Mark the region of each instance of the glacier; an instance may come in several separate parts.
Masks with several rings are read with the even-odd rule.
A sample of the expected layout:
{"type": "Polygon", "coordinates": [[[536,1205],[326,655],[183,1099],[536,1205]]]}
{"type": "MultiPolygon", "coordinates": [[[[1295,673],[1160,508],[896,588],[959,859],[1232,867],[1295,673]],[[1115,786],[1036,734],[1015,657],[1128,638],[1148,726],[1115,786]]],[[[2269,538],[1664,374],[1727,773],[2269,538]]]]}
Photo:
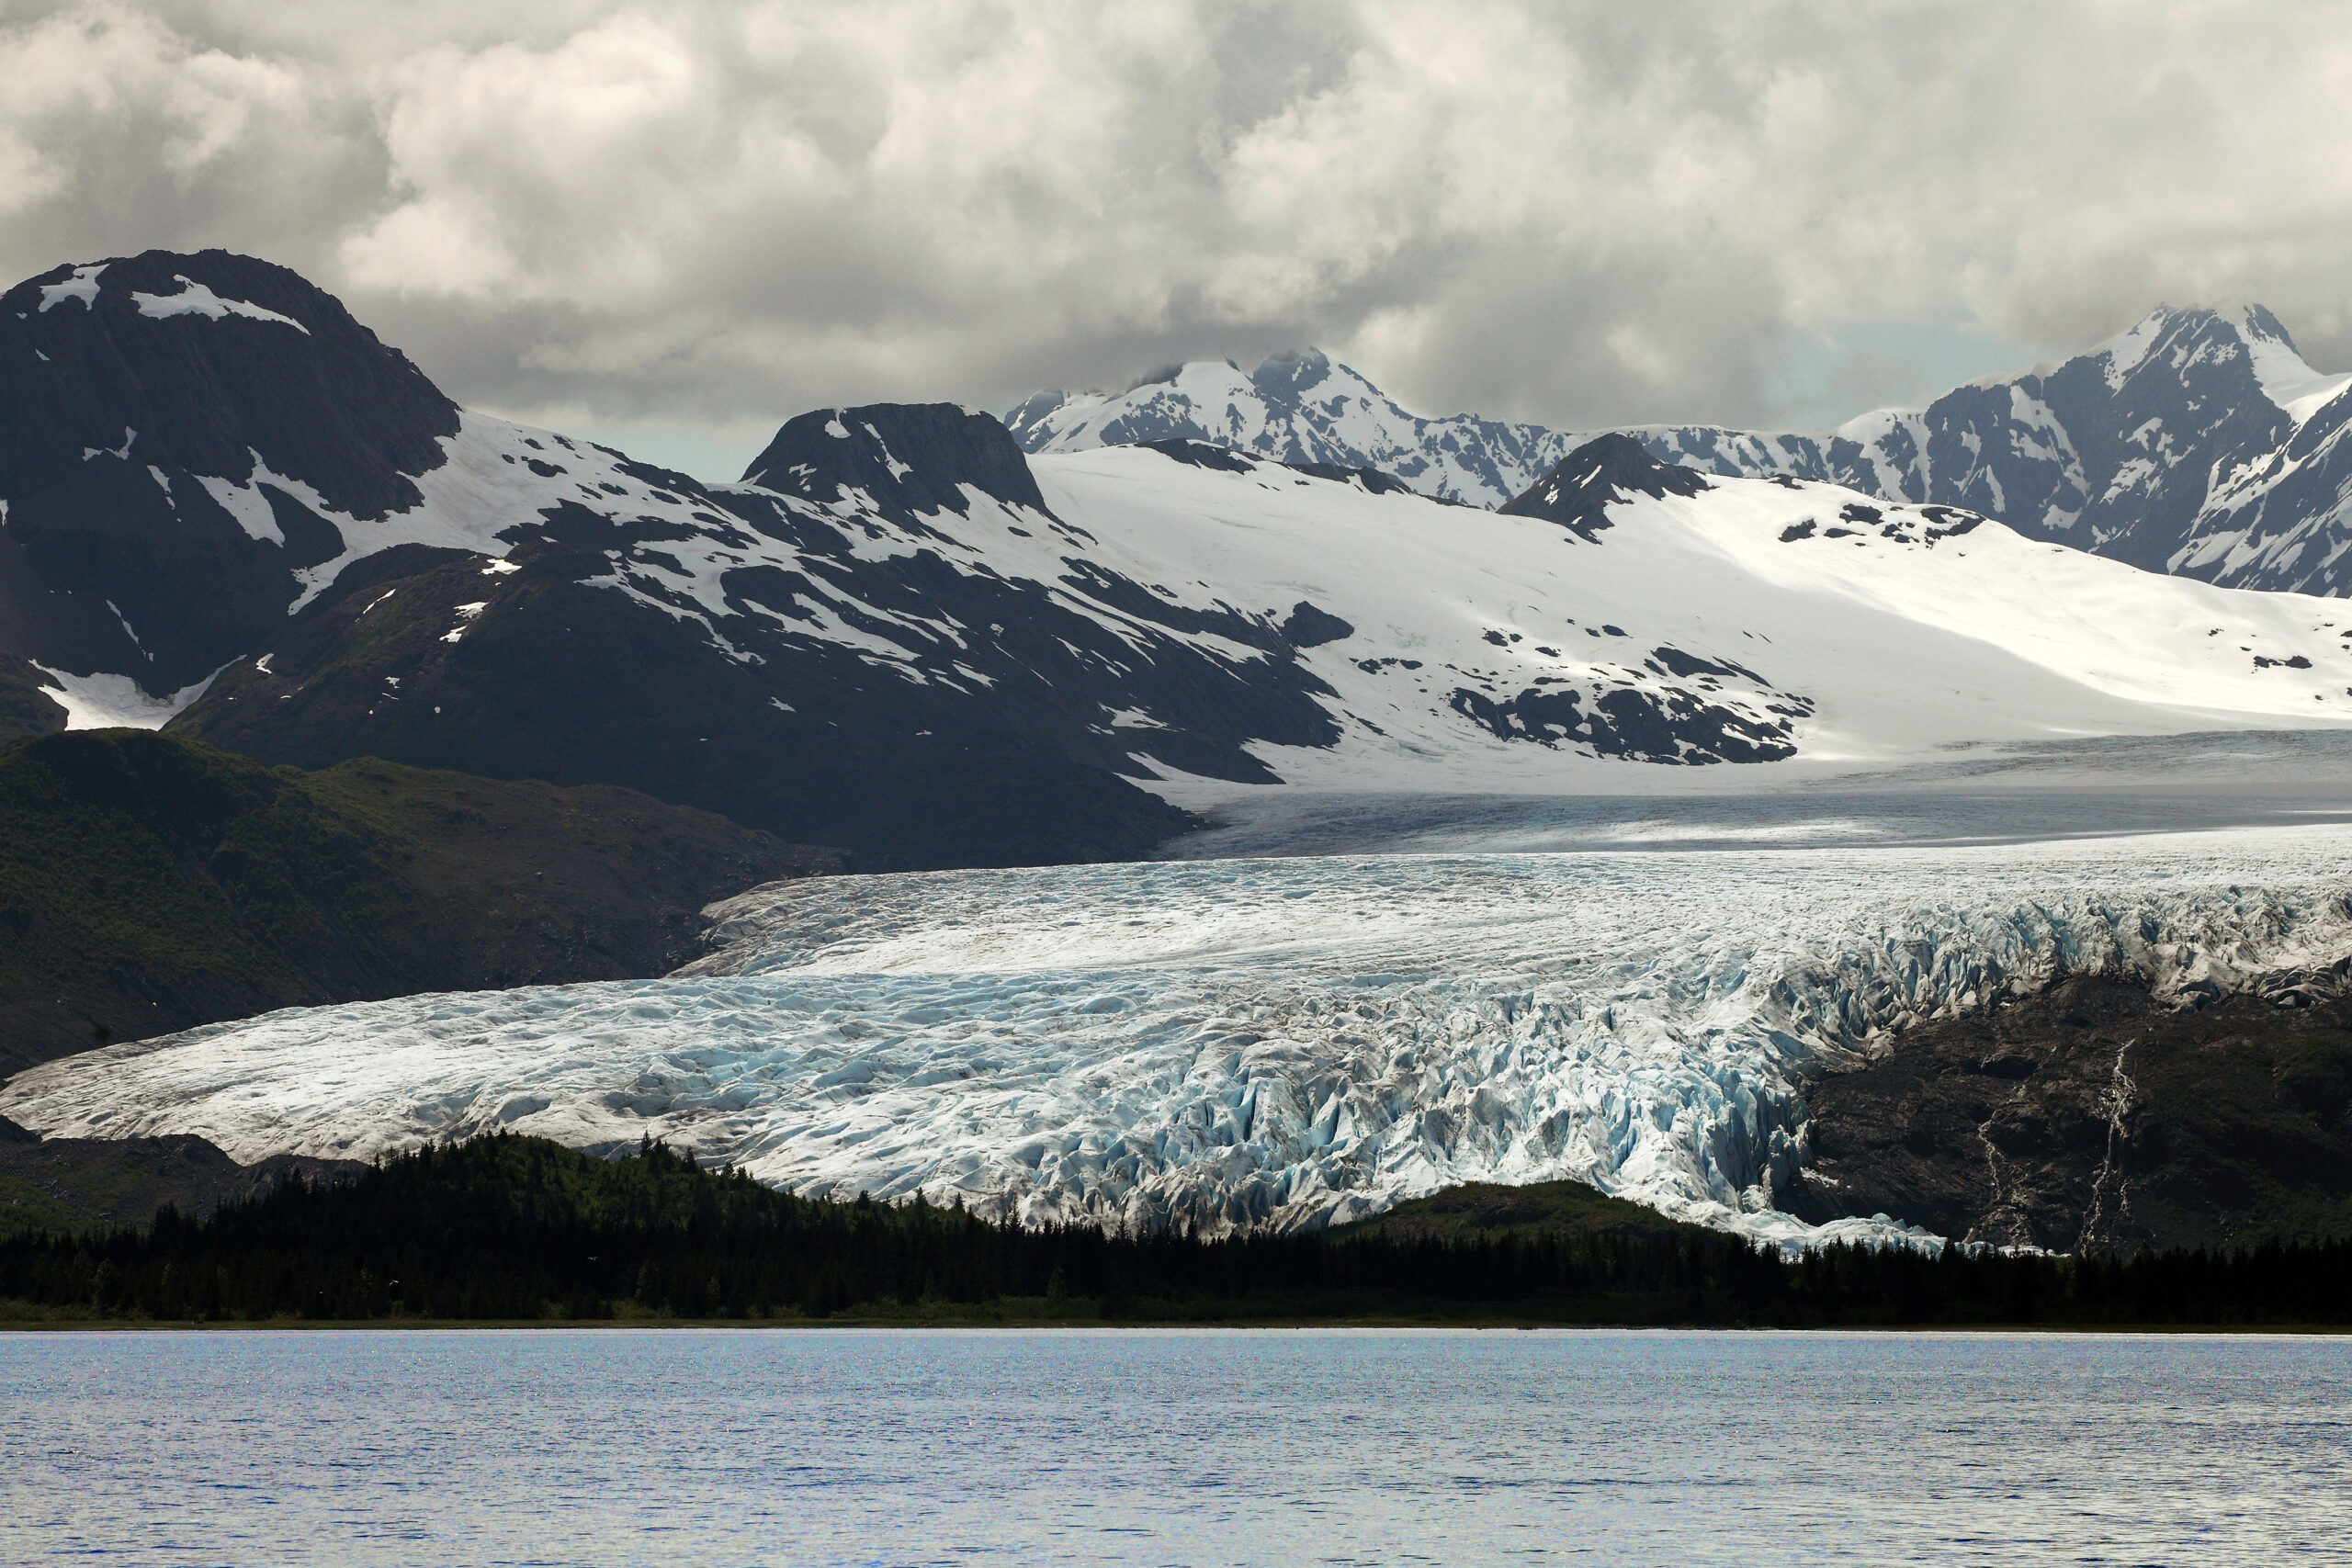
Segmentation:
{"type": "Polygon", "coordinates": [[[2220,992],[2335,988],[2352,964],[2352,826],[2329,821],[2005,843],[1732,847],[1183,861],[828,879],[765,886],[718,906],[714,952],[670,977],[302,1009],[86,1054],[28,1070],[0,1089],[0,1113],[51,1136],[204,1135],[243,1160],[281,1151],[361,1158],[500,1127],[608,1152],[651,1134],[804,1194],[957,1200],[1033,1223],[1314,1229],[1457,1182],[1577,1179],[1674,1214],[1792,1247],[1839,1236],[1932,1245],[1937,1239],[1884,1215],[1816,1230],[1771,1207],[1774,1189],[1806,1156],[1805,1078],[1872,1052],[1914,1020],[1989,1006],[2071,973],[2129,974],[2186,1004],[2220,992]]]}

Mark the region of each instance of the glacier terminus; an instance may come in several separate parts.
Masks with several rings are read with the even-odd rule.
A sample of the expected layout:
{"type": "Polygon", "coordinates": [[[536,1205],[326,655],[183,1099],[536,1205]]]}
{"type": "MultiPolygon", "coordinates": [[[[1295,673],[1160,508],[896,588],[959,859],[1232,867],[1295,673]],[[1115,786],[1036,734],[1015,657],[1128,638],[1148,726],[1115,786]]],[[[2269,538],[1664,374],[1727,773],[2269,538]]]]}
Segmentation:
{"type": "Polygon", "coordinates": [[[771,885],[720,906],[716,952],[666,979],[432,996],[277,1013],[49,1063],[0,1089],[0,1113],[54,1136],[199,1133],[242,1158],[284,1150],[360,1158],[500,1127],[611,1151],[652,1134],[804,1193],[967,1202],[1035,1222],[1317,1228],[1458,1182],[1578,1179],[1679,1215],[1792,1247],[1837,1237],[1936,1241],[1887,1216],[1810,1227],[1773,1207],[1774,1190],[1806,1155],[1802,1081],[1917,1019],[1988,1007],[2070,974],[2125,975],[2177,998],[2336,983],[2352,951],[2352,827],[2269,826],[2000,844],[1777,847],[1769,829],[1747,846],[1516,854],[1332,855],[902,874],[771,885]]]}

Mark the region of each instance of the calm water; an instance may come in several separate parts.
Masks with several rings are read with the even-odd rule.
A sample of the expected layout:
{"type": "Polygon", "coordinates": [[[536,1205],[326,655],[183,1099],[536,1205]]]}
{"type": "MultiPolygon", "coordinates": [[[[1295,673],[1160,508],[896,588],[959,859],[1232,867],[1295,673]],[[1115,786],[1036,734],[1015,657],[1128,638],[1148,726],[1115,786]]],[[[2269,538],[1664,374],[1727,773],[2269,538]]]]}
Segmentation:
{"type": "Polygon", "coordinates": [[[1103,1334],[755,1332],[0,1335],[0,1562],[103,1559],[137,1563],[1202,1563],[1977,1562],[2257,1562],[2352,1558],[2352,1340],[1131,1331],[1103,1334]]]}

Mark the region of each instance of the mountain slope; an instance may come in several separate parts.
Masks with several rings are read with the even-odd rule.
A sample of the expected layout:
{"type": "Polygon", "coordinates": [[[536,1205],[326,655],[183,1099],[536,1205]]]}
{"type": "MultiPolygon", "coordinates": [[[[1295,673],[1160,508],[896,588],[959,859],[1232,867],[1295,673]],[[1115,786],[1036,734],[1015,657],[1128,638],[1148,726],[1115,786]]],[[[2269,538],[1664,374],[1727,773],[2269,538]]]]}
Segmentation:
{"type": "MultiPolygon", "coordinates": [[[[1277,466],[1205,467],[1136,447],[1036,458],[1041,489],[1057,514],[1084,519],[1104,569],[1170,589],[1173,600],[1260,606],[1262,619],[1304,603],[1351,629],[1295,656],[1324,687],[1338,733],[1329,745],[1252,747],[1283,779],[1330,787],[1634,787],[1622,762],[1839,762],[1906,755],[1965,739],[2343,722],[2352,716],[2352,620],[2331,601],[2222,591],[2033,542],[1958,508],[1888,506],[1832,485],[1716,479],[1659,466],[1623,445],[1570,460],[1507,513],[1490,513],[1310,479],[1277,466]]],[[[1146,702],[1122,730],[1171,780],[1181,763],[1154,752],[1154,715],[1146,702]]]]}
{"type": "Polygon", "coordinates": [[[5,1072],[70,1052],[288,1006],[438,991],[661,974],[696,952],[704,904],[758,884],[829,868],[837,858],[621,790],[497,783],[361,760],[312,774],[270,768],[168,736],[113,729],[48,736],[0,750],[0,1067],[5,1072]]]}
{"type": "MultiPolygon", "coordinates": [[[[1261,367],[1250,395],[1288,398],[1287,464],[1182,437],[1030,457],[993,418],[944,403],[820,410],[786,422],[739,485],[703,484],[570,438],[455,409],[327,299],[280,270],[211,253],[65,270],[17,289],[18,327],[57,352],[0,369],[28,399],[54,364],[152,363],[136,385],[89,372],[62,400],[151,418],[153,432],[57,457],[100,412],[18,444],[40,525],[0,554],[7,592],[62,607],[0,644],[45,672],[0,688],[20,728],[134,718],[271,761],[316,768],[363,754],[494,777],[621,784],[804,841],[842,845],[867,870],[1137,857],[1191,821],[1174,804],[1255,784],[1543,790],[1648,788],[1624,764],[1781,764],[1817,773],[1987,739],[2344,722],[2352,669],[2330,602],[2222,591],[2037,543],[1971,510],[1886,501],[1819,480],[1711,478],[1614,439],[1568,451],[1501,513],[1437,502],[1332,446],[1361,416],[1398,443],[1430,434],[1319,360],[1261,367]],[[179,599],[209,602],[175,623],[104,550],[134,523],[187,557],[179,599]],[[284,413],[272,377],[334,408],[284,413]],[[226,437],[198,419],[214,382],[226,437]]],[[[2165,339],[2134,365],[2195,359],[2165,339]]]]}
{"type": "MultiPolygon", "coordinates": [[[[1625,431],[1662,460],[1720,475],[1834,481],[1880,500],[1968,507],[2037,536],[2143,566],[2233,586],[2340,594],[2352,590],[2342,558],[2352,539],[2351,375],[2322,375],[2304,362],[2278,321],[2259,306],[2226,310],[2160,308],[2119,336],[2061,365],[1957,388],[1921,410],[1872,412],[1826,434],[1758,433],[1701,425],[1655,425],[1625,431]]],[[[1436,421],[1408,413],[1353,370],[1312,355],[1268,361],[1249,377],[1222,361],[1188,364],[1118,395],[1039,393],[1006,417],[1029,452],[1064,452],[1156,436],[1208,439],[1276,458],[1381,468],[1430,495],[1498,507],[1588,436],[1464,416],[1436,421]]]]}
{"type": "MultiPolygon", "coordinates": [[[[606,778],[860,851],[868,863],[1007,863],[1077,840],[1071,824],[1038,822],[1029,843],[986,837],[1082,796],[1019,794],[1018,780],[972,761],[1021,743],[1081,778],[1139,780],[1170,799],[1199,800],[1248,784],[1534,790],[1635,787],[1623,764],[1796,763],[1814,771],[1911,757],[1956,741],[2352,721],[2352,621],[2329,600],[2223,591],[2037,543],[1959,508],[1892,506],[1825,483],[1714,479],[1659,464],[1620,437],[1578,453],[1505,513],[1444,505],[1363,476],[1325,477],[1200,444],[1167,442],[1023,460],[984,415],[888,406],[805,415],[753,472],[782,489],[732,486],[668,508],[610,460],[570,455],[575,470],[616,474],[633,521],[560,506],[494,532],[475,553],[391,551],[361,564],[293,618],[268,654],[232,665],[174,728],[254,755],[311,765],[358,752],[494,774],[606,778]],[[986,788],[990,816],[939,798],[986,788]]],[[[1113,857],[1140,853],[1161,826],[1088,848],[1113,857]]]]}
{"type": "Polygon", "coordinates": [[[68,1233],[104,1227],[146,1226],[166,1203],[189,1219],[209,1214],[222,1204],[265,1194],[293,1177],[318,1183],[347,1179],[369,1168],[356,1162],[279,1155],[250,1165],[241,1165],[202,1138],[177,1135],[149,1139],[39,1139],[0,1117],[0,1235],[32,1229],[68,1233]]]}
{"type": "MultiPolygon", "coordinates": [[[[854,560],[854,547],[830,532],[807,557],[790,547],[798,522],[769,490],[728,495],[602,449],[459,410],[329,298],[280,267],[210,251],[59,268],[0,296],[0,408],[19,416],[0,438],[0,732],[164,722],[234,663],[247,708],[218,704],[190,728],[265,758],[314,766],[365,753],[501,776],[621,784],[862,852],[869,864],[968,863],[1140,853],[1186,819],[1093,763],[945,684],[873,658],[863,626],[936,615],[922,562],[883,592],[903,613],[843,602],[822,585],[854,560]],[[700,583],[676,584],[666,543],[684,537],[738,556],[700,583]],[[283,676],[341,626],[371,615],[363,635],[290,683],[283,676]],[[437,592],[443,623],[424,634],[410,607],[437,592]],[[241,721],[255,700],[290,702],[268,725],[241,721]],[[715,629],[696,591],[721,618],[759,635],[748,643],[715,629]]],[[[937,407],[862,421],[858,441],[877,445],[877,418],[917,455],[951,499],[1021,456],[984,416],[991,457],[957,446],[964,412],[937,407]]],[[[992,617],[1003,586],[971,581],[955,610],[992,617]]],[[[829,412],[786,427],[838,425],[829,412]]]]}
{"type": "Polygon", "coordinates": [[[1944,1235],[1996,1245],[2128,1255],[2141,1247],[2230,1248],[2266,1240],[2352,1236],[2352,1010],[2342,998],[2289,991],[2282,1006],[2240,994],[2199,1009],[2177,1009],[2120,980],[2073,979],[1998,1010],[1940,1021],[1901,1034],[1874,1060],[1826,1077],[1808,1089],[1814,1162],[1786,1194],[1786,1207],[1815,1222],[1893,1212],[1944,1235]]]}

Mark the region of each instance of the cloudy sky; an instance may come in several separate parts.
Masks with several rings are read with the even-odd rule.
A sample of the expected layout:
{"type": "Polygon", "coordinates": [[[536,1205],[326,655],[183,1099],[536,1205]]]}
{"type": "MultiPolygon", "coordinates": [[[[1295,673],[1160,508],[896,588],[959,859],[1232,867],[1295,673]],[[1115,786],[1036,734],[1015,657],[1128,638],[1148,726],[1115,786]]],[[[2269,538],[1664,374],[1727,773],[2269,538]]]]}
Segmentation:
{"type": "Polygon", "coordinates": [[[0,1],[0,273],[146,249],[226,246],[290,264],[334,291],[458,399],[727,477],[787,413],[843,400],[950,399],[1001,409],[1037,386],[1122,386],[1163,363],[1321,344],[1424,412],[1466,410],[1579,427],[1669,418],[1804,427],[2091,344],[2158,302],[2265,301],[2322,368],[2352,367],[2352,29],[2336,4],[2260,3],[1503,3],[1499,0],[784,0],[780,1],[187,0],[0,1]]]}

